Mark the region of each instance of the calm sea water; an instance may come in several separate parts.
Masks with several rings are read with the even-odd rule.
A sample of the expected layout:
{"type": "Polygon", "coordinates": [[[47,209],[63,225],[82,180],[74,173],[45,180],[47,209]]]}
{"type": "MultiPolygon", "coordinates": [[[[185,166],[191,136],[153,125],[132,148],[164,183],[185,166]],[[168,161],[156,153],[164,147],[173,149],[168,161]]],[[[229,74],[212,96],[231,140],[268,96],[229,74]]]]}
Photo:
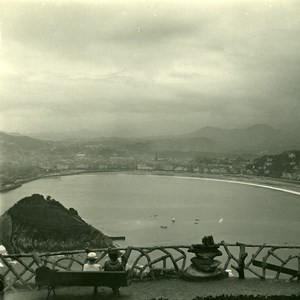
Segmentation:
{"type": "Polygon", "coordinates": [[[216,242],[223,240],[229,242],[268,243],[282,244],[286,242],[290,244],[300,244],[300,196],[269,189],[232,183],[197,180],[186,178],[166,177],[120,174],[101,174],[97,173],[43,179],[28,183],[17,189],[1,194],[0,207],[1,214],[22,198],[37,193],[45,196],[50,195],[68,208],[73,206],[84,220],[110,236],[125,235],[126,241],[118,244],[123,245],[143,246],[154,245],[167,245],[199,243],[204,235],[213,235],[216,242]],[[171,223],[174,217],[176,222],[171,223]]]}

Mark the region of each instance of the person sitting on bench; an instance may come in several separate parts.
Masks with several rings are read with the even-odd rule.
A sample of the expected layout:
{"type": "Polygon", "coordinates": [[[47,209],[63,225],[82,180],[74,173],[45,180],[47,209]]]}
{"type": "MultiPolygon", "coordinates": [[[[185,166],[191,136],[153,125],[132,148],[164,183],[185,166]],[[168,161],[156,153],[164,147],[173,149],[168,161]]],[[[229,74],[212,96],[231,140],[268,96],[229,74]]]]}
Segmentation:
{"type": "Polygon", "coordinates": [[[83,271],[92,271],[97,272],[101,271],[101,265],[97,263],[96,265],[97,255],[95,252],[89,252],[87,256],[87,261],[83,266],[83,271]]]}
{"type": "MultiPolygon", "coordinates": [[[[109,260],[106,261],[104,265],[104,271],[124,271],[125,269],[121,262],[120,262],[118,258],[119,256],[119,250],[110,248],[109,250],[108,248],[108,254],[109,260]]],[[[115,296],[119,296],[120,294],[119,287],[111,287],[115,296]]]]}
{"type": "Polygon", "coordinates": [[[93,271],[98,272],[96,271],[101,271],[101,265],[97,263],[95,263],[97,259],[97,256],[95,252],[89,252],[87,256],[87,263],[85,263],[83,267],[83,271],[93,271]]]}
{"type": "MultiPolygon", "coordinates": [[[[94,252],[89,252],[87,255],[87,261],[84,265],[83,267],[83,271],[88,271],[97,272],[102,270],[101,265],[97,263],[96,262],[97,258],[97,254],[94,252]]],[[[97,286],[95,286],[94,289],[94,294],[98,293],[97,292],[97,286]]]]}

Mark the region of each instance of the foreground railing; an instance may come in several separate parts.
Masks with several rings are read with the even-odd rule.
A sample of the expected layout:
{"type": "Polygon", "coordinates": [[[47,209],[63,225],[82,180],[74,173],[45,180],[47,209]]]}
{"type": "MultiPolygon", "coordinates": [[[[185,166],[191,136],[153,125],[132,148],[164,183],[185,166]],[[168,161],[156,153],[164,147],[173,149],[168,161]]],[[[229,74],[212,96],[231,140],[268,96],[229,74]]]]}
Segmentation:
{"type": "MultiPolygon", "coordinates": [[[[240,279],[254,277],[258,277],[261,279],[278,279],[283,278],[291,281],[300,279],[300,245],[260,245],[237,243],[230,244],[223,241],[219,245],[219,250],[224,254],[220,258],[222,261],[221,268],[229,272],[240,279]]],[[[38,254],[34,253],[30,254],[22,254],[0,255],[0,263],[2,264],[0,272],[5,282],[5,290],[10,289],[14,289],[18,287],[31,289],[35,288],[34,282],[35,272],[36,268],[42,265],[57,269],[68,270],[82,270],[83,265],[86,257],[86,250],[80,250],[76,251],[66,251],[51,253],[38,254]]],[[[184,245],[174,246],[137,247],[119,248],[122,251],[126,251],[129,255],[127,268],[130,279],[147,280],[154,280],[160,277],[176,277],[181,276],[184,271],[190,264],[189,259],[194,255],[187,250],[191,247],[184,245]]],[[[92,249],[98,256],[98,261],[102,266],[107,258],[108,249],[92,249]]]]}

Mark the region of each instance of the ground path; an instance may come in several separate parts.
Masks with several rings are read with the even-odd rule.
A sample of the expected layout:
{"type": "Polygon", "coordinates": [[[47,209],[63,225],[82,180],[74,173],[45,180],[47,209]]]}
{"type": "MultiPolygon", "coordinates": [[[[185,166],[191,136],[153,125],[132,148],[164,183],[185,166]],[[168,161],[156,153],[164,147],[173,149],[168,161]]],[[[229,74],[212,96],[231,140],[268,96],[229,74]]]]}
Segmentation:
{"type": "MultiPolygon", "coordinates": [[[[225,294],[228,295],[292,295],[300,295],[300,283],[294,282],[289,282],[282,280],[268,280],[252,279],[240,280],[236,278],[228,278],[220,281],[196,282],[189,282],[178,279],[167,279],[145,282],[134,282],[128,287],[121,288],[121,296],[117,299],[124,300],[141,300],[160,299],[179,300],[186,299],[191,300],[198,296],[213,296],[225,294]]],[[[56,297],[51,296],[50,299],[61,300],[85,300],[89,299],[98,300],[106,300],[113,299],[110,288],[99,288],[98,294],[95,296],[92,295],[93,287],[70,287],[62,288],[58,288],[56,297]]],[[[47,288],[39,290],[29,291],[10,291],[5,294],[4,300],[45,300],[47,295],[47,288]]]]}

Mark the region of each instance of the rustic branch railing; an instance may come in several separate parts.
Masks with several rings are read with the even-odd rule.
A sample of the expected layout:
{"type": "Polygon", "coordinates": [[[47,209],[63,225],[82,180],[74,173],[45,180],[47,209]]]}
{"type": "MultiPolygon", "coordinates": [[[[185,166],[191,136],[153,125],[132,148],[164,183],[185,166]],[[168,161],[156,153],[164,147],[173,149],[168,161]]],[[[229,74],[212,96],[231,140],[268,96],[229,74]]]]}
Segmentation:
{"type": "MultiPolygon", "coordinates": [[[[258,277],[262,279],[270,278],[279,279],[281,275],[287,280],[300,280],[300,245],[269,245],[265,244],[261,245],[237,243],[227,243],[223,241],[218,244],[223,255],[221,268],[226,271],[231,263],[231,268],[237,272],[237,276],[241,279],[248,277],[258,277]]],[[[75,251],[63,251],[59,252],[38,254],[34,253],[30,254],[22,254],[0,255],[0,262],[2,265],[0,272],[4,278],[5,282],[5,290],[20,287],[30,289],[35,288],[34,279],[36,268],[42,265],[63,270],[82,270],[86,255],[86,250],[79,250],[75,251]]],[[[137,247],[130,247],[131,251],[128,261],[128,273],[130,278],[136,278],[140,280],[154,280],[162,276],[180,276],[187,266],[187,261],[194,255],[186,251],[191,247],[186,245],[173,246],[137,247]]],[[[103,265],[107,257],[108,248],[104,249],[91,249],[98,254],[98,262],[103,265]]],[[[129,248],[118,248],[122,251],[129,248]]]]}

